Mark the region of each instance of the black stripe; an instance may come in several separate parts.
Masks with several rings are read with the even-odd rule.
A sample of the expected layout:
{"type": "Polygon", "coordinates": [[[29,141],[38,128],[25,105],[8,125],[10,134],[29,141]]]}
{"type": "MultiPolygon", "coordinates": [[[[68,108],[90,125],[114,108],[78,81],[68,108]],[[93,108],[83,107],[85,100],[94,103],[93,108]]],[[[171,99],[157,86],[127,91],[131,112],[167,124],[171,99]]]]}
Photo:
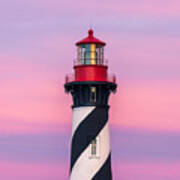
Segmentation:
{"type": "Polygon", "coordinates": [[[88,146],[91,142],[99,133],[105,125],[108,120],[108,111],[109,107],[107,106],[103,106],[105,107],[96,107],[82,122],[78,127],[76,130],[72,139],[71,152],[71,171],[76,161],[81,154],[88,146]]]}
{"type": "Polygon", "coordinates": [[[92,179],[93,180],[112,180],[111,164],[111,155],[109,155],[109,156],[102,167],[101,168],[92,179]]]}

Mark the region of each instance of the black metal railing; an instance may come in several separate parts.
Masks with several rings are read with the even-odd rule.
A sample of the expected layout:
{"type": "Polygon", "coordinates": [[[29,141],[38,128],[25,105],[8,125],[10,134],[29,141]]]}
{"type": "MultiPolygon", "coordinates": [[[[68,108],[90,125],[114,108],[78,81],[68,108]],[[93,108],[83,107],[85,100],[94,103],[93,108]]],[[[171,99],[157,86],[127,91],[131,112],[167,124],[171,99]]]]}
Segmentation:
{"type": "MultiPolygon", "coordinates": [[[[76,81],[75,76],[72,72],[71,74],[67,74],[65,78],[65,83],[68,83],[76,81]]],[[[113,74],[108,74],[108,75],[105,80],[105,82],[116,83],[116,76],[113,74]]]]}

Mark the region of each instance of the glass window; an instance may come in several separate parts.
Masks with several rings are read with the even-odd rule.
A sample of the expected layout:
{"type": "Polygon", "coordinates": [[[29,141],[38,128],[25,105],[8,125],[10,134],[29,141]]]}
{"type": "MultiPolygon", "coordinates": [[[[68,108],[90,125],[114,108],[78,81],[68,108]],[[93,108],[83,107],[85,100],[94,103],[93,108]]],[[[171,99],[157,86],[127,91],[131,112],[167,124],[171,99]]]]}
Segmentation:
{"type": "Polygon", "coordinates": [[[90,62],[91,60],[90,64],[97,64],[96,61],[97,61],[96,57],[97,59],[96,46],[95,44],[91,44],[90,47],[90,60],[91,58],[90,62]]]}
{"type": "Polygon", "coordinates": [[[85,45],[85,50],[84,54],[85,60],[85,64],[93,64],[91,65],[96,64],[97,53],[96,52],[96,45],[94,44],[89,44],[85,45]]]}
{"type": "Polygon", "coordinates": [[[92,65],[99,64],[103,65],[104,61],[104,48],[101,46],[97,47],[99,46],[95,44],[87,44],[83,45],[80,45],[78,48],[78,64],[83,64],[92,65]]]}
{"type": "Polygon", "coordinates": [[[93,136],[91,135],[87,137],[91,138],[89,140],[91,141],[89,150],[88,154],[89,152],[89,159],[96,159],[100,158],[100,148],[99,150],[100,146],[100,137],[98,136],[94,137],[96,136],[91,137],[93,136]]]}
{"type": "Polygon", "coordinates": [[[91,146],[91,155],[96,155],[97,147],[97,143],[95,138],[93,141],[92,139],[91,146]]]}
{"type": "Polygon", "coordinates": [[[85,63],[86,64],[90,64],[90,45],[85,45],[84,57],[85,63]]]}
{"type": "Polygon", "coordinates": [[[80,47],[78,47],[78,64],[81,64],[82,54],[82,48],[80,47]]]}
{"type": "Polygon", "coordinates": [[[90,101],[91,103],[95,103],[96,101],[96,87],[91,87],[90,97],[90,101]]]}

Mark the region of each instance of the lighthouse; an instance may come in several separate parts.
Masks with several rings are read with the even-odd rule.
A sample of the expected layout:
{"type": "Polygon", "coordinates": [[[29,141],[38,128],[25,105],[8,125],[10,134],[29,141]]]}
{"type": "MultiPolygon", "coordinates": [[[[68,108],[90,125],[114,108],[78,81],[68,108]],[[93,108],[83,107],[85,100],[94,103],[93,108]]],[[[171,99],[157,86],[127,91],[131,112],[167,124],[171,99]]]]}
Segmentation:
{"type": "Polygon", "coordinates": [[[65,91],[72,94],[73,101],[72,110],[73,108],[72,130],[71,156],[70,171],[70,180],[112,180],[111,163],[111,158],[110,141],[108,119],[108,115],[109,107],[108,102],[109,96],[111,92],[115,92],[117,87],[115,76],[108,74],[108,68],[107,61],[104,57],[104,48],[106,43],[94,37],[93,29],[88,30],[88,37],[76,43],[77,49],[77,58],[74,63],[74,73],[70,75],[66,75],[65,81],[65,91]]]}

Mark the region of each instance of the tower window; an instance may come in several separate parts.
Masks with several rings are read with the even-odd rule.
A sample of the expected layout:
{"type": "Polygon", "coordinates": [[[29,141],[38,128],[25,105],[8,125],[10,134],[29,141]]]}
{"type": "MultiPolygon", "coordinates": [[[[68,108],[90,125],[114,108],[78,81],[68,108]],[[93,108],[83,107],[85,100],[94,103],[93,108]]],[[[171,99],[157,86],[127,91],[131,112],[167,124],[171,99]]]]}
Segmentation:
{"type": "Polygon", "coordinates": [[[90,97],[90,101],[91,103],[95,103],[96,101],[96,87],[91,87],[90,97]]]}
{"type": "Polygon", "coordinates": [[[100,158],[100,148],[99,150],[100,146],[100,137],[99,136],[95,137],[91,137],[93,136],[91,135],[87,137],[90,138],[91,138],[90,141],[89,155],[89,159],[95,159],[100,158]]]}
{"type": "Polygon", "coordinates": [[[91,146],[91,153],[92,157],[94,155],[96,155],[97,151],[97,143],[95,138],[93,141],[92,139],[91,146]]]}

